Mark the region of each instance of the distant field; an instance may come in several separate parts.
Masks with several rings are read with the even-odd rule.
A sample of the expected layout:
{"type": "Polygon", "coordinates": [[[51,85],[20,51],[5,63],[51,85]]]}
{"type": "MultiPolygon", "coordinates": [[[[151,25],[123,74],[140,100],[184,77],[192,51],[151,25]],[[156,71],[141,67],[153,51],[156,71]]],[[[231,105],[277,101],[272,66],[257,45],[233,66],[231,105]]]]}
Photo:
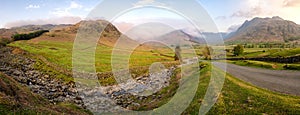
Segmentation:
{"type": "MultiPolygon", "coordinates": [[[[244,50],[244,54],[240,56],[237,57],[284,57],[300,55],[300,48],[245,48],[244,50]]],[[[230,57],[236,57],[231,55],[234,55],[231,53],[227,53],[227,56],[230,57]]]]}

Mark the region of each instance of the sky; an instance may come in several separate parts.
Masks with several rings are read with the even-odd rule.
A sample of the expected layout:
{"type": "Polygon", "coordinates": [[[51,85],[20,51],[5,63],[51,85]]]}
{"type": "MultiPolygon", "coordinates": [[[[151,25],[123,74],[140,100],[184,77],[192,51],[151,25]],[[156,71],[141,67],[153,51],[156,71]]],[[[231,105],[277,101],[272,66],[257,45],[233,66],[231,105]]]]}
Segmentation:
{"type": "MultiPolygon", "coordinates": [[[[114,8],[120,8],[125,5],[129,7],[140,8],[133,10],[125,11],[117,16],[115,18],[113,23],[123,32],[125,32],[134,26],[141,24],[146,21],[150,22],[158,20],[163,23],[168,23],[177,26],[174,28],[189,28],[188,23],[182,16],[175,12],[175,13],[164,9],[150,8],[143,8],[142,5],[157,5],[167,7],[171,4],[177,7],[184,7],[187,9],[194,7],[202,6],[211,18],[220,32],[228,32],[233,31],[239,27],[245,20],[250,20],[255,17],[266,17],[279,16],[284,19],[292,21],[300,25],[300,0],[196,0],[199,4],[198,6],[186,3],[190,0],[177,0],[175,3],[174,0],[107,0],[114,2],[112,6],[106,6],[112,9],[112,11],[104,11],[108,13],[112,13],[114,8]]],[[[44,24],[73,24],[78,22],[81,20],[89,19],[92,17],[86,18],[89,14],[97,5],[102,3],[104,0],[1,0],[0,21],[0,28],[8,28],[18,26],[33,24],[39,25],[44,24]]],[[[211,31],[210,26],[203,24],[202,31],[211,31]]],[[[197,15],[198,11],[189,11],[197,15]]],[[[106,19],[107,17],[98,16],[98,18],[106,19]]],[[[97,9],[101,11],[101,8],[97,9]]]]}

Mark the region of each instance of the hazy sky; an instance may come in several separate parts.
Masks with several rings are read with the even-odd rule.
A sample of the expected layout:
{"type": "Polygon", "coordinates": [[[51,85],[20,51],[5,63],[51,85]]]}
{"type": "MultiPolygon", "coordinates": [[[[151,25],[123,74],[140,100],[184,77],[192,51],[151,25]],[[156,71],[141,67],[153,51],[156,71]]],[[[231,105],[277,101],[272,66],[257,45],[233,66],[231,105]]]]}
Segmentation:
{"type": "MultiPolygon", "coordinates": [[[[85,18],[90,11],[103,0],[1,0],[0,21],[0,28],[6,27],[7,28],[17,26],[32,24],[60,24],[75,23],[85,18]]],[[[290,20],[300,24],[300,0],[198,0],[199,2],[206,10],[212,18],[221,32],[225,32],[231,29],[234,29],[240,25],[246,20],[250,20],[254,17],[266,17],[279,16],[287,20],[290,20]]],[[[150,19],[163,19],[166,21],[172,21],[172,23],[177,23],[180,27],[184,27],[185,23],[179,20],[182,18],[169,12],[160,11],[156,9],[147,9],[138,11],[138,10],[126,13],[118,18],[115,23],[122,32],[134,25],[139,24],[141,20],[150,19]]],[[[129,0],[132,6],[143,4],[161,3],[162,0],[129,0]]],[[[110,7],[117,7],[128,1],[124,0],[119,0],[115,5],[110,7]]],[[[180,6],[189,0],[182,0],[173,4],[180,6]]],[[[206,31],[205,26],[202,31],[206,31]]],[[[164,0],[168,2],[173,0],[164,0]]]]}

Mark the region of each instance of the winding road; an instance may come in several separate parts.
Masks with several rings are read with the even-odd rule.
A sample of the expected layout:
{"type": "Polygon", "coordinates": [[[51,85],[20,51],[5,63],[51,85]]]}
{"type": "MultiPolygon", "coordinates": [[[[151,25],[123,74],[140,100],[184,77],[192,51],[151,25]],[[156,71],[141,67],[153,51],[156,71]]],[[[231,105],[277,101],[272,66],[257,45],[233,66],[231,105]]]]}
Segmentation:
{"type": "Polygon", "coordinates": [[[268,89],[274,91],[289,94],[296,95],[300,96],[300,71],[279,70],[272,70],[256,68],[247,67],[231,64],[219,62],[213,62],[213,63],[216,67],[220,68],[230,74],[242,80],[250,83],[257,86],[268,89]],[[223,68],[225,64],[227,64],[227,68],[223,68]]]}

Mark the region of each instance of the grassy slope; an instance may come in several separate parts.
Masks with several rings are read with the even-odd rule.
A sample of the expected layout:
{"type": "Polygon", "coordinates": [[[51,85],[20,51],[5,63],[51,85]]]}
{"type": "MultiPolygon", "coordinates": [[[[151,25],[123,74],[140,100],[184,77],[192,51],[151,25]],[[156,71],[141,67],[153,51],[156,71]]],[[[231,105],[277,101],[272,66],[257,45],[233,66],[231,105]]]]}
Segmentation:
{"type": "MultiPolygon", "coordinates": [[[[225,81],[222,91],[217,102],[209,112],[208,114],[260,114],[264,113],[269,114],[293,114],[300,113],[300,97],[292,96],[285,95],[276,93],[263,89],[254,86],[237,79],[230,75],[227,75],[225,81]]],[[[202,76],[200,77],[200,81],[197,93],[194,98],[190,105],[183,114],[198,114],[200,104],[203,98],[210,79],[210,72],[209,67],[202,70],[202,76]]]]}
{"type": "Polygon", "coordinates": [[[63,114],[61,113],[68,114],[90,114],[88,111],[81,109],[76,106],[71,104],[61,103],[57,105],[52,105],[44,99],[41,97],[32,93],[31,93],[29,89],[21,85],[13,79],[12,78],[1,73],[0,74],[0,88],[1,86],[0,93],[0,114],[63,114]]]}
{"type": "MultiPolygon", "coordinates": [[[[37,62],[35,68],[53,74],[58,78],[62,79],[67,82],[72,81],[72,53],[73,45],[72,41],[63,40],[61,41],[57,41],[49,39],[45,39],[41,38],[38,38],[27,41],[19,41],[8,44],[11,46],[18,47],[24,50],[29,52],[34,55],[30,58],[36,58],[37,62]]],[[[151,64],[155,62],[162,62],[167,68],[179,62],[173,61],[173,58],[160,55],[157,53],[152,51],[152,49],[143,47],[141,48],[137,47],[130,55],[129,53],[130,57],[128,63],[134,78],[148,73],[148,69],[151,64]]],[[[113,48],[108,46],[98,45],[95,52],[95,67],[98,72],[102,72],[106,74],[100,76],[99,78],[102,85],[112,85],[117,83],[111,73],[111,60],[112,52],[113,48]]],[[[128,55],[129,51],[125,50],[122,50],[122,53],[117,53],[115,56],[120,59],[124,59],[128,55]]],[[[169,52],[167,53],[173,52],[169,49],[165,49],[162,53],[169,52]]],[[[121,65],[125,65],[124,61],[121,65]]]]}
{"type": "MultiPolygon", "coordinates": [[[[35,42],[33,43],[29,41],[18,41],[10,44],[8,45],[18,47],[20,48],[34,54],[40,55],[47,59],[50,62],[67,69],[70,70],[72,69],[72,55],[73,43],[71,42],[59,42],[53,41],[47,40],[49,41],[45,41],[35,42]]],[[[155,55],[149,50],[135,50],[131,55],[129,62],[130,66],[130,67],[147,66],[155,62],[170,61],[174,60],[171,58],[160,56],[155,55]]],[[[96,50],[96,55],[95,57],[96,61],[95,65],[98,72],[104,72],[111,71],[111,53],[113,49],[110,47],[99,45],[96,50]]],[[[126,56],[125,55],[127,54],[117,54],[116,56],[121,58],[126,56]]]]}

